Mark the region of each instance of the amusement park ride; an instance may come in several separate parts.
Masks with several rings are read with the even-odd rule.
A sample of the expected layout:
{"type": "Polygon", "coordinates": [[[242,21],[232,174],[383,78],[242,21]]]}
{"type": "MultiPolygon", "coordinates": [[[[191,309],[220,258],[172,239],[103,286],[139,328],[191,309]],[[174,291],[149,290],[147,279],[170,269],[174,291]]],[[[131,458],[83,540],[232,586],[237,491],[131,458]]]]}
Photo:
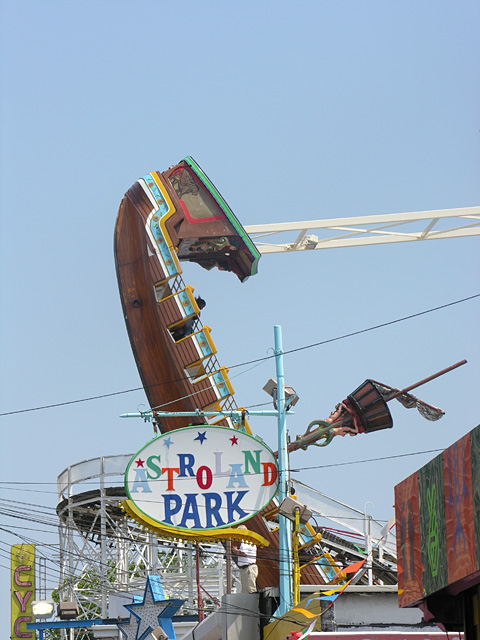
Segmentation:
{"type": "MultiPolygon", "coordinates": [[[[140,416],[152,420],[162,454],[185,432],[199,429],[191,448],[178,455],[183,465],[159,469],[160,455],[151,455],[151,468],[172,482],[176,472],[193,475],[193,458],[202,450],[204,434],[227,434],[229,440],[256,443],[248,458],[250,470],[277,463],[261,463],[261,442],[251,434],[247,410],[237,407],[227,368],[220,365],[210,326],[203,326],[199,316],[204,303],[182,279],[182,262],[194,262],[207,270],[216,269],[234,274],[242,283],[255,274],[262,254],[471,236],[480,235],[480,207],[243,227],[209,178],[190,156],[163,172],[153,172],[138,180],[126,193],[120,205],[115,230],[115,262],[123,312],[132,350],[150,408],[140,416]],[[264,239],[291,233],[289,242],[268,245],[264,239]]],[[[140,587],[148,576],[161,573],[171,597],[185,598],[191,607],[201,608],[201,593],[194,594],[196,564],[198,586],[201,564],[203,586],[220,595],[225,584],[231,585],[230,564],[217,550],[220,540],[228,548],[230,538],[219,529],[210,531],[213,549],[202,543],[203,562],[194,561],[194,547],[174,531],[170,536],[152,528],[131,504],[127,483],[112,485],[115,476],[124,480],[126,467],[141,487],[146,488],[148,459],[137,454],[97,458],[70,466],[57,477],[61,565],[60,592],[63,599],[78,599],[84,618],[106,617],[111,591],[129,592],[140,587]],[[72,584],[71,576],[98,575],[100,587],[94,595],[72,584]],[[91,489],[93,479],[99,479],[98,489],[91,489]]],[[[438,420],[444,413],[409,393],[416,387],[461,365],[465,360],[402,390],[368,379],[336,406],[328,418],[311,422],[305,433],[289,444],[288,451],[328,445],[335,436],[354,435],[390,428],[394,424],[387,403],[395,398],[408,408],[416,407],[426,419],[438,420]]],[[[358,580],[371,580],[372,573],[385,584],[396,584],[396,551],[384,543],[384,528],[372,518],[296,481],[297,497],[318,513],[337,514],[329,518],[365,541],[365,549],[376,539],[369,563],[369,576],[361,575],[358,580]]],[[[308,585],[331,584],[339,578],[343,561],[354,562],[365,558],[358,547],[324,528],[320,531],[307,522],[300,525],[301,582],[308,585]]],[[[281,581],[279,562],[281,542],[278,528],[280,501],[272,500],[248,519],[249,536],[258,541],[258,588],[278,586],[281,581]]],[[[198,469],[196,483],[208,487],[212,480],[204,466],[198,469]]],[[[240,491],[229,490],[232,509],[240,504],[240,491]]],[[[285,447],[279,447],[280,475],[285,447]]],[[[185,508],[184,517],[188,523],[195,516],[185,508]]],[[[240,473],[231,481],[238,488],[242,478],[240,473]]],[[[213,508],[210,521],[222,513],[213,508]]],[[[209,504],[215,506],[211,488],[209,504]]],[[[229,522],[230,532],[239,522],[229,522]]],[[[174,495],[168,502],[176,508],[174,495]]],[[[240,469],[237,461],[229,466],[240,469]]]]}
{"type": "MultiPolygon", "coordinates": [[[[192,157],[188,157],[164,172],[153,172],[139,180],[129,189],[121,203],[115,231],[115,259],[123,311],[133,352],[151,410],[155,428],[163,434],[190,425],[222,426],[252,434],[244,411],[242,421],[235,418],[238,412],[227,368],[219,364],[210,328],[200,323],[201,299],[195,297],[193,286],[183,283],[181,261],[195,262],[204,268],[232,272],[243,282],[257,273],[257,265],[261,255],[269,253],[471,236],[480,234],[480,207],[423,212],[243,227],[216,188],[192,157]],[[275,234],[294,231],[299,233],[293,242],[284,244],[265,244],[261,239],[275,234]],[[343,234],[321,239],[308,233],[311,229],[343,234]],[[398,227],[413,223],[426,224],[420,231],[399,231],[398,227]],[[191,412],[191,419],[177,415],[191,412]],[[453,223],[445,230],[445,222],[453,223]]],[[[416,406],[425,417],[435,420],[443,415],[442,410],[428,405],[409,393],[413,388],[464,363],[463,361],[407,389],[399,390],[369,379],[336,407],[328,419],[315,421],[309,425],[307,432],[290,445],[290,450],[303,449],[312,444],[324,446],[336,435],[365,433],[391,427],[393,423],[387,402],[395,397],[407,407],[416,406]]],[[[263,551],[266,560],[278,557],[278,532],[269,529],[265,516],[272,510],[271,506],[248,521],[249,528],[269,542],[269,549],[263,551]]],[[[279,575],[277,563],[259,560],[259,588],[278,585],[279,575]]],[[[302,571],[302,583],[317,584],[322,581],[315,564],[306,563],[302,571]]],[[[315,531],[311,529],[310,541],[316,540],[315,531]]]]}

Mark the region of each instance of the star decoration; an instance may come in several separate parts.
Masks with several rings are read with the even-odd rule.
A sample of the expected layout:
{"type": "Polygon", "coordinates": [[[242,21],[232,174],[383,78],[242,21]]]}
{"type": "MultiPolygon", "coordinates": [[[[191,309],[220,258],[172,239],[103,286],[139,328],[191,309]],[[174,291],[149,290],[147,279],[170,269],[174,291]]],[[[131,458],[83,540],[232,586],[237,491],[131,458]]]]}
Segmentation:
{"type": "Polygon", "coordinates": [[[144,468],[144,462],[145,462],[143,459],[142,461],[140,457],[138,458],[140,459],[136,460],[137,468],[140,467],[144,468]]]}
{"type": "Polygon", "coordinates": [[[232,446],[234,445],[238,445],[238,438],[236,436],[232,436],[234,437],[230,438],[231,442],[232,442],[232,446]]]}
{"type": "Polygon", "coordinates": [[[203,441],[207,439],[206,432],[206,431],[202,432],[198,432],[198,436],[193,440],[199,440],[202,445],[203,443],[203,441]]]}
{"type": "Polygon", "coordinates": [[[131,617],[128,623],[118,623],[118,627],[122,633],[125,640],[136,640],[136,636],[138,627],[138,621],[131,622],[131,617]]]}
{"type": "Polygon", "coordinates": [[[163,440],[163,445],[168,447],[167,448],[169,449],[172,444],[174,444],[174,443],[170,437],[168,437],[163,440]]]}
{"type": "Polygon", "coordinates": [[[147,577],[144,595],[129,605],[123,605],[137,620],[126,625],[118,624],[121,631],[127,636],[127,640],[146,640],[151,632],[160,625],[168,635],[169,638],[176,638],[175,632],[173,626],[172,618],[183,604],[186,600],[174,599],[166,599],[160,576],[155,575],[151,575],[147,577]]]}
{"type": "Polygon", "coordinates": [[[148,580],[143,601],[124,606],[133,614],[133,615],[137,620],[137,639],[144,638],[148,632],[154,629],[158,626],[158,622],[159,614],[167,607],[167,602],[158,603],[158,605],[154,602],[152,594],[148,586],[148,580]]]}

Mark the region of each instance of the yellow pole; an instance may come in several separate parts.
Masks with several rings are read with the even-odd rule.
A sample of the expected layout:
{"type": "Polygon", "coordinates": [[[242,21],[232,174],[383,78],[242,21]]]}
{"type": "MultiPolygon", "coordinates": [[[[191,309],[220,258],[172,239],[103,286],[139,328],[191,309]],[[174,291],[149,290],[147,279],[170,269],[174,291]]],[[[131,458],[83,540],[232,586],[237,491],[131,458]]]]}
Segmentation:
{"type": "Polygon", "coordinates": [[[295,526],[293,546],[294,546],[294,574],[293,578],[294,586],[294,606],[298,605],[300,601],[300,582],[301,576],[298,550],[299,544],[300,511],[297,507],[295,510],[295,526]]]}

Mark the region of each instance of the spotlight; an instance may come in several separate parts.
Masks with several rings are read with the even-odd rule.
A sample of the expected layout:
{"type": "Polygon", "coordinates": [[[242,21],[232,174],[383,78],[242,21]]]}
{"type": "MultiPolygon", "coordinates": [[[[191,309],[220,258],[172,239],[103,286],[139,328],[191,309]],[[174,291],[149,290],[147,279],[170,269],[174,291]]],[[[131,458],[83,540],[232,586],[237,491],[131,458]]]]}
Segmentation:
{"type": "Polygon", "coordinates": [[[57,607],[57,616],[62,620],[72,620],[76,619],[79,613],[78,603],[74,602],[60,602],[57,607]]]}
{"type": "MultiPolygon", "coordinates": [[[[298,402],[299,398],[297,394],[293,388],[289,386],[284,386],[285,396],[285,406],[287,411],[292,407],[298,402]]],[[[266,384],[263,388],[264,391],[273,398],[273,404],[275,409],[277,409],[277,378],[270,378],[266,384]]]]}
{"type": "Polygon", "coordinates": [[[300,524],[306,524],[312,516],[312,511],[307,508],[307,506],[290,497],[286,496],[282,502],[279,507],[279,513],[282,515],[295,522],[297,509],[300,513],[300,524]]]}
{"type": "Polygon", "coordinates": [[[156,628],[151,632],[150,637],[154,640],[169,640],[168,636],[163,629],[160,626],[156,628]]]}
{"type": "Polygon", "coordinates": [[[54,601],[41,601],[36,601],[32,602],[32,613],[36,619],[47,619],[53,616],[54,610],[54,601]]]}

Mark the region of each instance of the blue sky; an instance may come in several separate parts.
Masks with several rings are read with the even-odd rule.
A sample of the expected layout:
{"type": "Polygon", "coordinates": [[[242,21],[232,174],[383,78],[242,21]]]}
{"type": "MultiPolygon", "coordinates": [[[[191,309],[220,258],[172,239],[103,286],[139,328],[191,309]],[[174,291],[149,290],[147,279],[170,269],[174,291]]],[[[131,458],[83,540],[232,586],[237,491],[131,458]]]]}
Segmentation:
{"type": "MultiPolygon", "coordinates": [[[[122,317],[113,259],[113,232],[120,199],[137,178],[152,170],[162,170],[191,154],[207,172],[244,225],[478,205],[479,81],[478,2],[263,2],[182,4],[161,2],[5,2],[1,3],[2,78],[1,153],[1,413],[9,412],[122,391],[141,386],[122,317]]],[[[328,448],[292,453],[293,476],[356,508],[367,507],[378,520],[393,516],[393,486],[433,457],[433,453],[358,464],[343,464],[446,447],[477,425],[479,298],[379,330],[288,355],[285,359],[286,380],[302,397],[288,423],[292,437],[304,432],[310,420],[326,417],[336,404],[368,377],[403,387],[466,357],[469,364],[419,390],[417,395],[447,411],[441,422],[431,423],[397,405],[392,408],[395,426],[390,432],[335,440],[328,448]]],[[[211,327],[221,364],[231,366],[271,354],[274,324],[282,325],[284,348],[290,351],[480,293],[477,238],[262,257],[258,275],[241,285],[232,274],[187,269],[184,278],[208,302],[201,319],[211,327]]],[[[0,417],[2,498],[39,505],[54,514],[56,476],[67,466],[93,457],[138,451],[152,433],[143,423],[118,418],[146,401],[139,391],[104,399],[0,417]]],[[[251,406],[268,400],[261,387],[275,372],[272,362],[230,369],[238,405],[251,406]]],[[[20,540],[2,530],[0,553],[2,591],[8,593],[8,546],[20,540]]],[[[276,449],[276,420],[263,418],[250,422],[254,432],[276,449]]],[[[40,525],[20,534],[55,543],[56,530],[40,525]]],[[[2,517],[3,529],[35,525],[2,517]]]]}

